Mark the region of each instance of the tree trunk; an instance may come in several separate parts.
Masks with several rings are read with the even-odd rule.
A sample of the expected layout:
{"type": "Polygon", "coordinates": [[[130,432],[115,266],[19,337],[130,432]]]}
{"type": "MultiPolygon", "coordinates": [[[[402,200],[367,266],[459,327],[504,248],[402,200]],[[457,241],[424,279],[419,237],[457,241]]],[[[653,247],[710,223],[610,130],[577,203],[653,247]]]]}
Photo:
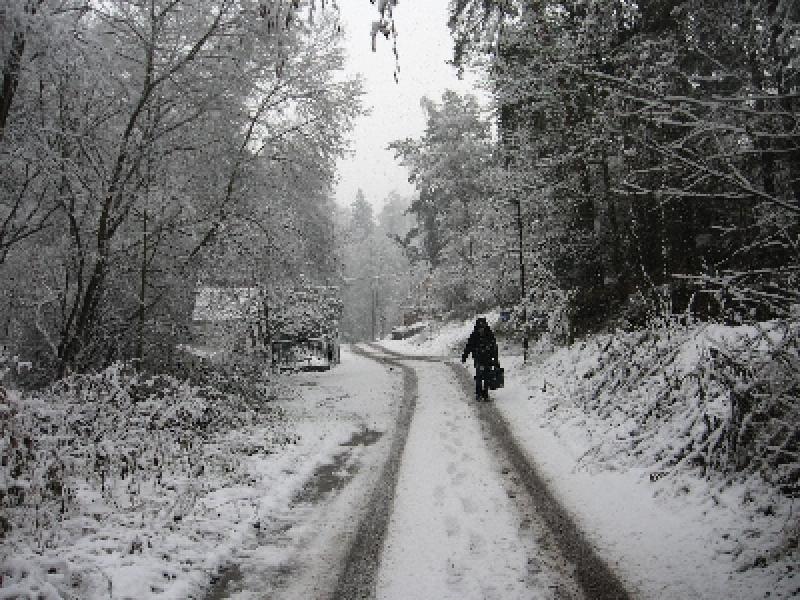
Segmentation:
{"type": "MultiPolygon", "coordinates": [[[[22,58],[25,46],[25,29],[14,32],[10,50],[3,66],[3,78],[0,99],[0,141],[3,138],[15,93],[18,85],[22,58]]],[[[24,9],[26,16],[34,16],[42,0],[27,0],[24,9]]]]}
{"type": "Polygon", "coordinates": [[[0,140],[3,138],[14,95],[18,84],[21,60],[25,44],[25,36],[23,31],[16,31],[13,36],[10,53],[5,62],[3,69],[2,91],[0,97],[0,140]]]}

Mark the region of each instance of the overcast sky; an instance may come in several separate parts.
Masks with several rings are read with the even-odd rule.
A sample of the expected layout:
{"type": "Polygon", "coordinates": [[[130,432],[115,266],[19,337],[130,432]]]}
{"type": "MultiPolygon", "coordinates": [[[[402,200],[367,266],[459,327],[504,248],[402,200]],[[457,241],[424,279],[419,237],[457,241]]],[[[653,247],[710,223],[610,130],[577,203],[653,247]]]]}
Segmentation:
{"type": "Polygon", "coordinates": [[[408,137],[418,137],[424,132],[425,118],[419,99],[424,95],[439,101],[445,88],[482,95],[474,88],[475,77],[466,77],[464,81],[459,81],[453,68],[445,62],[452,58],[452,44],[447,26],[447,0],[401,0],[395,8],[400,66],[399,83],[393,80],[394,61],[390,41],[378,34],[376,53],[371,52],[370,30],[372,21],[377,19],[377,9],[366,0],[340,0],[339,5],[347,37],[346,43],[350,71],[363,74],[366,94],[364,103],[372,109],[372,114],[359,118],[352,136],[354,154],[339,163],[339,181],[336,191],[336,201],[348,207],[361,187],[367,199],[378,211],[391,190],[409,196],[414,190],[407,180],[407,171],[396,162],[392,151],[385,149],[391,141],[408,137]]]}

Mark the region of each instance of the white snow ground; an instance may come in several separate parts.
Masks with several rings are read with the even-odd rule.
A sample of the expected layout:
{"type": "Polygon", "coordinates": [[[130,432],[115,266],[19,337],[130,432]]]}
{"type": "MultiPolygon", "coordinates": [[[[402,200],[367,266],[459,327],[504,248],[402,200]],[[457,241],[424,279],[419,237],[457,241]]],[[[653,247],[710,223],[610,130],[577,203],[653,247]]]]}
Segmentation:
{"type": "MultiPolygon", "coordinates": [[[[291,500],[318,466],[328,463],[354,433],[365,430],[387,431],[393,422],[396,402],[403,390],[399,375],[344,350],[341,365],[329,372],[298,375],[300,398],[280,401],[287,414],[287,430],[278,433],[273,426],[233,432],[220,444],[219,452],[228,456],[236,474],[223,480],[207,474],[177,478],[158,490],[139,489],[138,504],[105,503],[99,493],[86,490],[79,496],[80,508],[56,530],[41,532],[35,539],[7,536],[0,546],[0,598],[74,599],[173,599],[202,598],[214,573],[240,555],[243,548],[253,547],[254,523],[277,524],[293,518],[291,500]],[[272,453],[250,453],[246,449],[265,444],[272,453]]],[[[297,560],[298,542],[324,545],[334,532],[311,536],[301,525],[281,544],[253,550],[263,565],[289,564],[297,560]]],[[[331,506],[327,517],[345,528],[353,526],[345,513],[359,491],[356,480],[348,501],[331,506]]],[[[370,460],[363,449],[354,447],[352,460],[370,460]]],[[[320,553],[313,547],[306,549],[306,558],[320,553]]]]}
{"type": "MultiPolygon", "coordinates": [[[[534,354],[526,366],[519,356],[500,356],[506,371],[506,387],[492,394],[498,409],[508,421],[517,440],[605,559],[642,598],[664,600],[679,598],[740,599],[800,597],[796,540],[786,553],[787,539],[796,539],[800,526],[794,501],[768,492],[759,480],[729,487],[690,473],[651,480],[652,465],[631,460],[592,460],[590,455],[600,444],[618,437],[620,424],[607,416],[578,409],[570,394],[597,358],[582,343],[550,353],[534,354]],[[766,568],[753,566],[760,555],[777,554],[766,568]]],[[[462,323],[448,324],[406,340],[380,342],[387,350],[416,355],[458,356],[472,327],[473,319],[462,323]]],[[[686,363],[703,359],[693,345],[681,359],[686,363]]],[[[628,392],[638,391],[646,398],[647,388],[628,392]]]]}
{"type": "MultiPolygon", "coordinates": [[[[312,557],[354,522],[348,508],[367,481],[357,482],[303,528],[291,500],[317,466],[328,463],[355,431],[387,428],[401,393],[398,372],[389,372],[371,361],[344,352],[342,364],[330,372],[304,375],[301,400],[283,401],[293,428],[283,433],[296,443],[280,443],[273,427],[234,432],[219,451],[229,453],[239,480],[184,477],[165,483],[172,491],[138,490],[141,503],[110,504],[98,494],[83,490],[80,513],[63,522],[62,530],[23,540],[8,534],[1,544],[0,597],[75,598],[201,598],[212,574],[251,547],[250,560],[263,565],[292,565],[312,557]],[[279,524],[288,520],[298,525],[285,542],[253,549],[254,522],[279,524]],[[273,455],[242,451],[271,439],[273,455]],[[311,536],[309,528],[329,525],[332,530],[311,536]]],[[[752,566],[760,553],[770,552],[799,529],[793,503],[766,494],[756,481],[729,488],[688,473],[651,480],[650,464],[592,458],[599,441],[614,439],[618,421],[576,409],[571,395],[595,356],[587,346],[578,345],[522,363],[519,357],[501,357],[507,372],[505,389],[494,394],[496,405],[511,423],[516,437],[604,556],[644,599],[698,598],[789,598],[798,596],[797,550],[769,560],[766,568],[752,566]]],[[[515,518],[467,405],[452,394],[452,383],[437,376],[445,367],[418,363],[422,393],[409,436],[378,587],[383,598],[513,597],[530,597],[525,578],[525,559],[537,550],[519,541],[515,518]]],[[[418,354],[457,355],[472,326],[472,320],[409,340],[384,343],[389,349],[418,354]]],[[[355,460],[371,460],[356,449],[355,460]]]]}
{"type": "Polygon", "coordinates": [[[375,596],[380,600],[431,599],[444,600],[554,598],[565,577],[550,568],[531,568],[531,563],[543,561],[544,550],[536,548],[533,536],[520,536],[520,514],[504,488],[501,471],[486,445],[477,416],[449,368],[442,363],[411,363],[417,370],[419,394],[400,469],[394,507],[386,538],[375,596]]]}

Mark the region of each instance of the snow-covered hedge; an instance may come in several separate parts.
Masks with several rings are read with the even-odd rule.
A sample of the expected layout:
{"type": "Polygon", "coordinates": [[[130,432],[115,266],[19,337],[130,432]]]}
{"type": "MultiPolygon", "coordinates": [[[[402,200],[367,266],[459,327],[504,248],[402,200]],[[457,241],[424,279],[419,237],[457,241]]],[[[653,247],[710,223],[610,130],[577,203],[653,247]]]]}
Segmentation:
{"type": "Polygon", "coordinates": [[[722,474],[730,481],[738,476],[757,474],[787,495],[800,494],[800,351],[800,324],[778,321],[752,326],[731,327],[703,324],[683,325],[673,322],[661,323],[640,331],[595,337],[576,348],[559,350],[548,362],[548,371],[563,373],[558,379],[567,390],[551,385],[552,418],[581,419],[580,414],[600,415],[601,419],[586,419],[586,425],[603,427],[593,435],[594,445],[582,461],[602,465],[649,466],[655,478],[686,470],[698,470],[707,475],[722,474]],[[573,399],[570,406],[562,406],[565,398],[573,399]]]}

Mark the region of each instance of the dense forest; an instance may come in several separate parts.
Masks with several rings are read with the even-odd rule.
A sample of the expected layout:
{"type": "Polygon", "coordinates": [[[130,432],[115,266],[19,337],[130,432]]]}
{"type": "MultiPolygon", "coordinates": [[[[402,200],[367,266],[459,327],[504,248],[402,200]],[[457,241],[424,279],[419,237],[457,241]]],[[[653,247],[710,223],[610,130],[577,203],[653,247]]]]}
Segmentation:
{"type": "MultiPolygon", "coordinates": [[[[360,111],[360,82],[343,77],[336,3],[227,0],[209,6],[186,2],[5,1],[2,6],[3,85],[0,106],[0,271],[2,275],[0,336],[52,376],[128,358],[155,356],[185,338],[196,285],[249,285],[297,278],[340,285],[352,311],[345,328],[354,340],[385,333],[407,313],[463,316],[495,306],[515,307],[516,326],[530,334],[547,327],[568,340],[592,331],[640,326],[655,315],[682,314],[734,323],[792,317],[797,305],[799,158],[797,4],[783,0],[707,2],[687,0],[610,1],[458,0],[450,3],[455,65],[485,72],[492,107],[453,92],[422,100],[428,127],[421,137],[391,144],[419,191],[403,216],[405,200],[389,197],[385,215],[374,216],[366,199],[357,197],[347,216],[331,200],[337,158],[345,151],[347,130],[360,111]]],[[[395,38],[391,1],[365,4],[365,29],[373,17],[372,37],[395,38]]]]}
{"type": "Polygon", "coordinates": [[[448,92],[440,99],[425,99],[429,127],[420,139],[399,140],[392,145],[420,192],[411,209],[419,224],[404,241],[410,257],[424,260],[437,283],[437,311],[461,313],[517,303],[524,286],[523,321],[531,331],[548,320],[568,338],[613,326],[638,327],[655,315],[675,314],[740,323],[792,316],[798,304],[798,217],[800,209],[800,131],[798,125],[799,5],[783,0],[694,1],[690,0],[606,1],[460,0],[450,3],[455,63],[462,68],[479,67],[487,72],[493,108],[487,115],[474,99],[448,92]]]}

